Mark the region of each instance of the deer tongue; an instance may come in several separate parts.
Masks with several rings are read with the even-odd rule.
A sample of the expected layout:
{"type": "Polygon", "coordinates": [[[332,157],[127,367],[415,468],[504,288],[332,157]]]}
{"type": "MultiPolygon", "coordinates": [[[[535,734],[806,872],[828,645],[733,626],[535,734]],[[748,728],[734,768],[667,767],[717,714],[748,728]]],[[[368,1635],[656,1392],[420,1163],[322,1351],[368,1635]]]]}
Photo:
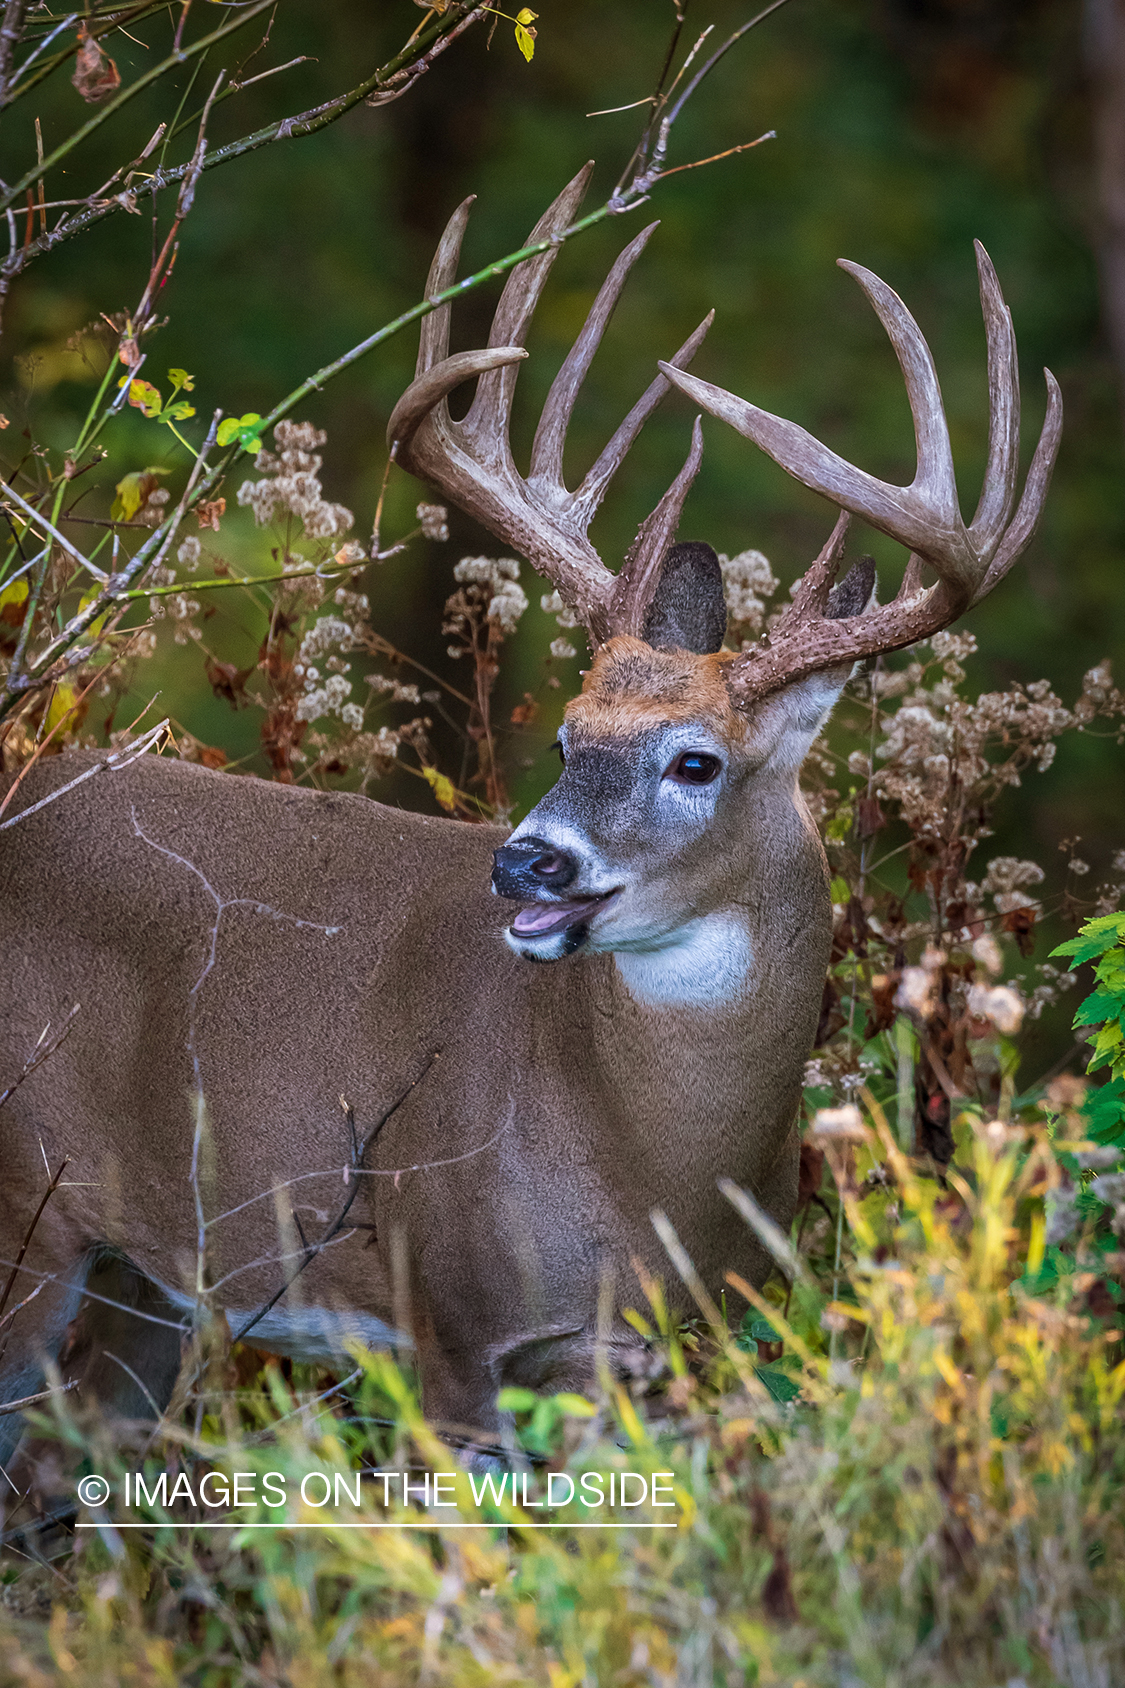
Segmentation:
{"type": "Polygon", "coordinates": [[[582,921],[616,893],[609,893],[546,903],[536,903],[522,909],[512,923],[511,931],[518,936],[541,936],[559,931],[582,921]]]}

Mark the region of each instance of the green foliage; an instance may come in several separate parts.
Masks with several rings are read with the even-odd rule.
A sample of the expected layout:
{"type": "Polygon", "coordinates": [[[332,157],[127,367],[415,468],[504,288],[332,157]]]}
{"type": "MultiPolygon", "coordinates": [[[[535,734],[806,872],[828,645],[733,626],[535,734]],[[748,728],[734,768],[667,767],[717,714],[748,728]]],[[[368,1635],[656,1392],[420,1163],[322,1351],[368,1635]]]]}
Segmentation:
{"type": "Polygon", "coordinates": [[[1080,1005],[1073,1021],[1075,1029],[1091,1026],[1100,1027],[1093,1044],[1093,1052],[1088,1070],[1092,1072],[1108,1064],[1114,1081],[1125,1079],[1125,912],[1116,912],[1088,921],[1081,929],[1078,937],[1057,947],[1052,955],[1071,957],[1071,970],[1096,959],[1094,990],[1080,1005]]]}
{"type": "Polygon", "coordinates": [[[217,432],[217,444],[222,447],[237,443],[241,449],[251,455],[255,455],[262,449],[261,430],[264,425],[263,419],[258,413],[249,412],[239,418],[231,417],[224,418],[220,423],[217,432]]]}

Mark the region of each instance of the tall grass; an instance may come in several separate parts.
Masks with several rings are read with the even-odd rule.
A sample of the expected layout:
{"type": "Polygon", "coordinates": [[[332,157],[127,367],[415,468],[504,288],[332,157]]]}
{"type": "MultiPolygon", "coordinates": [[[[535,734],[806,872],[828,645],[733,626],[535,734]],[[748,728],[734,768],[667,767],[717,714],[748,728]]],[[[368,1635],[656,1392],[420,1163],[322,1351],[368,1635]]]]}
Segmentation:
{"type": "Polygon", "coordinates": [[[1068,1254],[1046,1244],[1044,1205],[1082,1155],[1083,1114],[1026,1107],[1006,1123],[961,1115],[955,1157],[944,1178],[925,1175],[898,1147],[872,1097],[860,1125],[823,1114],[809,1139],[827,1152],[822,1204],[841,1219],[841,1251],[807,1252],[797,1282],[742,1299],[732,1281],[722,1324],[668,1325],[657,1285],[638,1288],[636,1320],[651,1330],[652,1377],[629,1392],[609,1381],[593,1412],[572,1396],[517,1418],[537,1452],[527,1495],[541,1493],[545,1471],[674,1472],[673,1509],[636,1508],[631,1528],[530,1529],[546,1515],[569,1526],[604,1517],[574,1503],[547,1515],[520,1504],[475,1504],[468,1475],[422,1420],[409,1380],[388,1358],[357,1353],[359,1374],[347,1391],[316,1401],[324,1377],[283,1377],[274,1361],[245,1382],[247,1355],[215,1359],[200,1430],[169,1421],[148,1449],[57,1403],[51,1423],[83,1464],[114,1482],[114,1498],[98,1517],[148,1526],[78,1531],[69,1556],[38,1566],[9,1555],[0,1636],[2,1684],[397,1684],[768,1684],[1106,1688],[1125,1679],[1125,1446],[1121,1408],[1125,1369],[1112,1301],[1091,1292],[1119,1262],[1097,1229],[1098,1202],[1068,1254]],[[125,1508],[121,1483],[133,1471],[177,1473],[280,1473],[290,1497],[282,1508],[228,1512],[183,1503],[125,1508]],[[379,1469],[456,1474],[442,1492],[457,1508],[384,1506],[382,1482],[365,1477],[362,1502],[321,1509],[296,1498],[303,1475],[379,1469]],[[252,1523],[219,1531],[203,1518],[252,1523]]]}

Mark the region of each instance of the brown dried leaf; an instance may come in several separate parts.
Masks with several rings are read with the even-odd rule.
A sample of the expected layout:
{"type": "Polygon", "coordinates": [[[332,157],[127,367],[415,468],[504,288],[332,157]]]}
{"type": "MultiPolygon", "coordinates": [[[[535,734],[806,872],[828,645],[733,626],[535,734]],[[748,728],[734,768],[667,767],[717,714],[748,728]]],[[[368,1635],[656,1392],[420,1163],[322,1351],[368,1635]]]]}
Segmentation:
{"type": "Polygon", "coordinates": [[[825,1160],[824,1152],[808,1141],[803,1141],[800,1148],[798,1177],[797,1212],[801,1211],[818,1192],[821,1184],[825,1160]]]}
{"type": "Polygon", "coordinates": [[[248,704],[250,700],[246,692],[246,682],[255,668],[240,669],[234,664],[224,663],[208,655],[205,665],[207,678],[216,696],[225,700],[235,709],[248,704]]]}
{"type": "Polygon", "coordinates": [[[196,509],[196,513],[200,529],[212,528],[215,532],[220,532],[220,519],[225,512],[226,506],[226,498],[219,498],[209,502],[201,502],[196,509]]]}
{"type": "Polygon", "coordinates": [[[121,78],[114,61],[105,54],[97,40],[87,33],[85,25],[79,27],[75,69],[71,79],[72,84],[83,99],[90,103],[98,103],[112,96],[120,88],[121,78]]]}

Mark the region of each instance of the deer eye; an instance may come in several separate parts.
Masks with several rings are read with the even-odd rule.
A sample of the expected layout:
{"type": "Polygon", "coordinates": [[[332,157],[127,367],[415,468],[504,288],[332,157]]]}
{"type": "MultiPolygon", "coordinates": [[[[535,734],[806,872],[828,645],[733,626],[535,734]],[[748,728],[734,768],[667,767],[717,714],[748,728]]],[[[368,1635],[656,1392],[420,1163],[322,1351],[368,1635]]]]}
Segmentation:
{"type": "Polygon", "coordinates": [[[565,755],[561,741],[557,740],[548,748],[558,752],[561,763],[565,765],[565,755]]]}
{"type": "Polygon", "coordinates": [[[718,757],[705,752],[685,751],[676,757],[665,771],[663,778],[690,785],[705,785],[714,781],[721,771],[722,765],[718,757]]]}

